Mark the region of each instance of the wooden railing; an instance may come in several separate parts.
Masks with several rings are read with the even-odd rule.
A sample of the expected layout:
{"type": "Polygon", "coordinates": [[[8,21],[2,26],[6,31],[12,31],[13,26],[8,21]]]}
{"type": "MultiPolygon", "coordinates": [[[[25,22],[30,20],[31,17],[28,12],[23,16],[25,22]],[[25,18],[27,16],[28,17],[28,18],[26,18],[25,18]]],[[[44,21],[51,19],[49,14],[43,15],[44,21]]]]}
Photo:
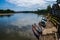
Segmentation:
{"type": "Polygon", "coordinates": [[[59,23],[59,22],[56,17],[51,17],[50,21],[52,22],[55,27],[57,27],[59,23]]]}

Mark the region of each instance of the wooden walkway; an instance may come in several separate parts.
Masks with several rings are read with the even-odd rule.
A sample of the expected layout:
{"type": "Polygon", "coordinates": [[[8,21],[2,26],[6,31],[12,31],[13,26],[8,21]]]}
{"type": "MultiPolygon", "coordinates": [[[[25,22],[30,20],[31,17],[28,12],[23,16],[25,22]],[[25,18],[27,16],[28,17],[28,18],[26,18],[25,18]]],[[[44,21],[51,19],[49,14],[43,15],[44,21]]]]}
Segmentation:
{"type": "Polygon", "coordinates": [[[57,28],[48,20],[50,19],[47,19],[46,28],[44,28],[44,30],[42,32],[42,37],[41,35],[39,40],[58,40],[57,33],[57,28]]]}

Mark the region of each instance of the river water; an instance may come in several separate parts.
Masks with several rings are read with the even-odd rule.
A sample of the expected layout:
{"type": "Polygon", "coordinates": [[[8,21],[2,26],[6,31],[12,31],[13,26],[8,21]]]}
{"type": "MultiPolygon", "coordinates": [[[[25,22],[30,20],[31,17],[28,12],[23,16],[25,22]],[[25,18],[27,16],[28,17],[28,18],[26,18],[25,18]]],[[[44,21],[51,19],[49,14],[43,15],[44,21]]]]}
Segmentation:
{"type": "Polygon", "coordinates": [[[32,26],[31,25],[35,23],[37,24],[40,22],[43,16],[43,15],[37,15],[37,14],[33,14],[33,13],[16,13],[16,14],[12,14],[12,15],[0,16],[0,35],[2,35],[0,37],[2,36],[2,38],[0,39],[5,40],[3,38],[6,37],[5,39],[7,40],[8,39],[9,40],[9,38],[10,38],[10,40],[17,40],[18,38],[15,39],[15,36],[18,34],[19,35],[19,37],[22,37],[22,36],[27,37],[24,39],[21,38],[21,40],[24,40],[29,37],[29,39],[26,40],[33,39],[34,36],[32,31],[32,26]],[[8,36],[6,36],[7,34],[8,36]],[[13,39],[11,39],[13,37],[13,39]],[[5,32],[5,35],[4,35],[5,32]],[[16,34],[16,33],[18,33],[16,34]],[[10,36],[10,37],[9,37],[10,36]],[[8,37],[8,38],[7,37],[8,37]],[[10,37],[11,37],[11,38],[10,37]]]}

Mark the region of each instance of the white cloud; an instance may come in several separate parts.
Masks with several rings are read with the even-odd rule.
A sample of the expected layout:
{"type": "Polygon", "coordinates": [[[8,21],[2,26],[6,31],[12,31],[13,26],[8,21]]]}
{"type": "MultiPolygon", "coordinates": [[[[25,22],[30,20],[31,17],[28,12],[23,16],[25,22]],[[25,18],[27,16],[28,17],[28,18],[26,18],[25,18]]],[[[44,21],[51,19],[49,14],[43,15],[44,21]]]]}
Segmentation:
{"type": "Polygon", "coordinates": [[[48,1],[57,1],[55,0],[45,0],[48,1]]]}
{"type": "MultiPolygon", "coordinates": [[[[16,5],[18,6],[27,7],[31,7],[35,5],[38,5],[42,7],[44,5],[45,8],[47,4],[46,5],[47,1],[46,3],[47,0],[6,0],[6,1],[16,5]]],[[[48,1],[49,1],[50,0],[48,0],[48,1]]]]}

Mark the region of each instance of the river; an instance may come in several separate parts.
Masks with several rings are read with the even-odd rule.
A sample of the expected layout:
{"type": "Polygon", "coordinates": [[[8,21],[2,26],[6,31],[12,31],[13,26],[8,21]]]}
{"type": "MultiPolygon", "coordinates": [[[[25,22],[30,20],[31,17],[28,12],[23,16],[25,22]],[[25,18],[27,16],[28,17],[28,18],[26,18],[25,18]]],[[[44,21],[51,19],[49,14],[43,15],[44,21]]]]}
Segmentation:
{"type": "Polygon", "coordinates": [[[35,23],[38,25],[38,24],[41,20],[43,16],[44,15],[39,15],[31,13],[17,13],[15,14],[3,16],[1,14],[0,19],[0,34],[1,36],[0,37],[3,37],[1,38],[0,39],[3,40],[19,40],[17,39],[21,40],[19,39],[24,40],[31,40],[35,39],[36,40],[33,34],[32,30],[32,26],[31,25],[35,23]],[[17,36],[16,35],[18,35],[18,39],[17,36]],[[5,38],[4,39],[4,37],[5,37],[5,38]],[[12,38],[13,38],[14,39],[12,39],[12,38]]]}

